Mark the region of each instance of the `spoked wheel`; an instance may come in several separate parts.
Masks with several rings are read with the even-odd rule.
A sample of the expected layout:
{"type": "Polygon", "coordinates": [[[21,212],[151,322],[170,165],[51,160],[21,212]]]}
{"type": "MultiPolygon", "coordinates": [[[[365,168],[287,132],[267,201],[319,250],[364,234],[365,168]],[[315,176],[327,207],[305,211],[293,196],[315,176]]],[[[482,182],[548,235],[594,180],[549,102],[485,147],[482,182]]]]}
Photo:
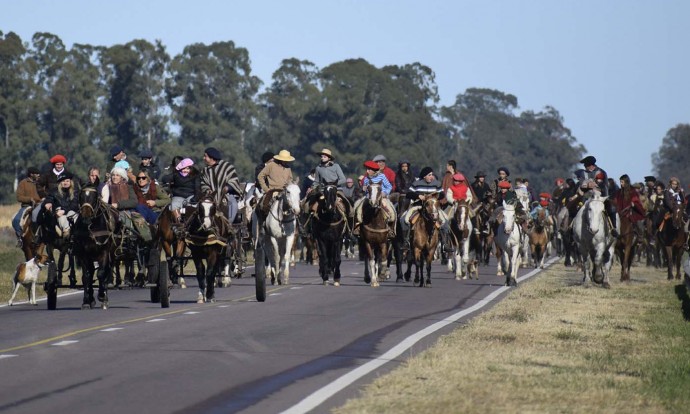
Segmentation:
{"type": "Polygon", "coordinates": [[[56,310],[57,306],[57,292],[58,288],[57,275],[57,267],[55,263],[51,261],[48,265],[47,275],[47,279],[44,286],[44,289],[47,295],[47,310],[56,310]]]}
{"type": "Polygon", "coordinates": [[[265,302],[266,298],[266,270],[264,260],[265,262],[265,254],[262,243],[257,243],[257,245],[254,253],[255,265],[255,276],[256,294],[256,298],[258,302],[265,302]]]}

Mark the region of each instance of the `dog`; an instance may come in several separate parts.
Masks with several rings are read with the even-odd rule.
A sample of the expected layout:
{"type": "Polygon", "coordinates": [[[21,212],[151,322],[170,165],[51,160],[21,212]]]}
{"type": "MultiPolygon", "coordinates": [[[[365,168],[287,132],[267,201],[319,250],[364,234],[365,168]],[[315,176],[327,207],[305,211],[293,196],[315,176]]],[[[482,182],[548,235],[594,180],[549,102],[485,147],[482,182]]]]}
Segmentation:
{"type": "Polygon", "coordinates": [[[40,271],[45,266],[49,259],[47,255],[38,255],[27,262],[18,264],[12,280],[12,285],[13,293],[9,301],[9,306],[13,306],[13,301],[20,287],[23,286],[27,288],[30,304],[37,305],[35,292],[36,284],[38,280],[40,271]]]}

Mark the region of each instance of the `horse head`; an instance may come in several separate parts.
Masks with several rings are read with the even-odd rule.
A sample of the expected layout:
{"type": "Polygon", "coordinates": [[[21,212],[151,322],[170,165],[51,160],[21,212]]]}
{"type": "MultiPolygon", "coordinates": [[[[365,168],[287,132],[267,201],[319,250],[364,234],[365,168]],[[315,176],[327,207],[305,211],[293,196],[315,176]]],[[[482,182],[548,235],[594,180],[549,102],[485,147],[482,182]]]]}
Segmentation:
{"type": "Polygon", "coordinates": [[[536,219],[534,222],[535,229],[539,232],[541,232],[545,229],[548,224],[548,218],[546,214],[547,210],[542,208],[538,210],[536,219]]]}
{"type": "Polygon", "coordinates": [[[93,218],[97,209],[99,205],[100,199],[99,193],[95,187],[91,186],[86,186],[80,190],[78,202],[79,200],[80,216],[86,219],[93,218]]]}
{"type": "Polygon", "coordinates": [[[423,202],[422,211],[422,216],[428,221],[434,221],[434,222],[438,220],[439,213],[438,202],[438,194],[432,194],[427,196],[426,196],[423,202]]]}
{"type": "Polygon", "coordinates": [[[683,214],[683,210],[682,205],[678,204],[674,204],[671,212],[671,216],[672,222],[674,229],[678,230],[684,228],[683,214]]]}
{"type": "Polygon", "coordinates": [[[460,231],[464,231],[467,226],[467,219],[469,215],[469,206],[465,200],[462,200],[457,203],[456,208],[454,214],[454,218],[460,231]]]}
{"type": "Polygon", "coordinates": [[[503,208],[502,213],[504,226],[504,230],[506,234],[511,234],[513,230],[515,223],[515,205],[511,204],[507,204],[503,201],[503,208]]]}
{"type": "Polygon", "coordinates": [[[383,196],[382,185],[379,183],[370,183],[368,187],[368,193],[366,197],[366,200],[371,207],[377,208],[381,205],[381,201],[383,196]]]}
{"type": "Polygon", "coordinates": [[[289,184],[285,189],[282,196],[282,205],[283,213],[287,215],[291,215],[298,216],[301,210],[300,207],[300,187],[294,184],[289,184]]]}
{"type": "Polygon", "coordinates": [[[214,218],[216,214],[216,206],[213,194],[207,194],[201,198],[198,204],[197,209],[197,213],[199,221],[203,230],[209,231],[212,229],[214,218]]]}
{"type": "Polygon", "coordinates": [[[604,225],[606,218],[605,202],[608,197],[602,197],[596,194],[588,200],[582,208],[584,209],[583,218],[587,226],[588,231],[592,234],[596,234],[604,225]]]}
{"type": "Polygon", "coordinates": [[[330,212],[334,211],[336,205],[337,199],[337,187],[334,185],[326,185],[323,191],[323,202],[321,203],[323,211],[330,212]]]}

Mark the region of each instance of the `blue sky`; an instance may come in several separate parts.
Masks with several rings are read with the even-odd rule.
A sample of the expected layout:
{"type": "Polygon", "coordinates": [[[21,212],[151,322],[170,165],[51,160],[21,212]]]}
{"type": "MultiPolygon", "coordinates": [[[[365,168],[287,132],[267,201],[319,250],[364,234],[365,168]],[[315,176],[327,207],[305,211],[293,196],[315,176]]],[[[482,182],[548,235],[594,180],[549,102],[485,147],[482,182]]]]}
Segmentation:
{"type": "Polygon", "coordinates": [[[139,38],[162,41],[173,56],[190,43],[231,40],[249,51],[254,73],[267,84],[283,58],[309,59],[320,68],[341,60],[360,57],[377,66],[420,62],[434,69],[442,105],[452,105],[456,95],[471,87],[493,88],[517,96],[521,110],[541,111],[547,104],[556,108],[575,137],[614,179],[627,172],[635,182],[652,172],[651,153],[658,151],[666,131],[680,123],[690,123],[690,32],[687,28],[690,1],[598,1],[586,0],[442,1],[380,0],[228,1],[129,0],[105,1],[65,0],[58,1],[0,0],[0,31],[14,31],[26,41],[38,30],[56,34],[70,47],[74,42],[109,46],[139,38]]]}

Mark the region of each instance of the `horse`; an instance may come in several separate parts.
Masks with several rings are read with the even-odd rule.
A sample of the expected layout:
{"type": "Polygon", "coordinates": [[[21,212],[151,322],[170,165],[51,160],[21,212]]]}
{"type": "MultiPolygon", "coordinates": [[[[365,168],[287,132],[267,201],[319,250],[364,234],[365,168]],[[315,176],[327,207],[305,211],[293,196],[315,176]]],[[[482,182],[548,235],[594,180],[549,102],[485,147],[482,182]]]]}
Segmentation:
{"type": "Polygon", "coordinates": [[[230,230],[230,224],[225,216],[217,213],[217,207],[214,200],[213,194],[203,196],[195,209],[187,207],[192,210],[185,226],[185,243],[189,248],[195,265],[199,291],[197,297],[197,303],[215,302],[215,277],[220,274],[220,266],[223,261],[223,250],[227,244],[227,236],[230,230]],[[204,266],[204,259],[207,264],[204,266]]]}
{"type": "Polygon", "coordinates": [[[82,309],[91,309],[95,307],[96,302],[94,298],[94,273],[98,281],[98,298],[102,309],[107,309],[109,305],[107,288],[108,284],[111,255],[115,244],[113,236],[116,226],[118,217],[117,212],[100,199],[100,195],[96,188],[91,186],[86,186],[79,191],[79,214],[72,228],[73,237],[79,242],[73,244],[73,251],[82,268],[82,282],[84,291],[82,309]]]}
{"type": "MultiPolygon", "coordinates": [[[[53,213],[42,207],[37,216],[36,232],[29,231],[26,236],[26,245],[30,246],[30,252],[44,252],[49,258],[49,262],[55,262],[54,253],[55,248],[59,251],[57,266],[58,283],[62,286],[62,274],[69,271],[69,276],[70,287],[75,287],[77,282],[76,275],[76,270],[74,256],[70,251],[71,247],[71,238],[59,237],[56,232],[57,219],[53,213]],[[65,268],[65,259],[67,259],[67,267],[65,268]]],[[[28,222],[27,225],[32,225],[28,222]]]]}
{"type": "Polygon", "coordinates": [[[630,271],[635,255],[638,239],[638,235],[636,229],[636,224],[631,218],[633,205],[632,204],[619,212],[620,224],[620,234],[615,244],[615,251],[619,259],[621,266],[621,282],[628,281],[630,280],[630,271]]]}
{"type": "Polygon", "coordinates": [[[383,196],[382,188],[380,183],[370,183],[368,193],[362,204],[362,220],[360,232],[360,237],[363,249],[365,266],[365,272],[366,278],[370,279],[370,285],[373,287],[379,287],[379,277],[382,270],[382,262],[387,258],[388,250],[388,229],[386,213],[384,209],[382,200],[383,196]]]}
{"type": "Polygon", "coordinates": [[[497,274],[506,274],[505,286],[517,286],[517,274],[519,266],[518,262],[521,246],[521,226],[516,221],[516,216],[515,206],[504,202],[502,212],[502,219],[497,227],[494,240],[498,249],[502,252],[498,265],[498,270],[497,274]]]}
{"type": "Polygon", "coordinates": [[[345,210],[347,205],[338,197],[336,185],[326,185],[323,190],[323,196],[318,198],[313,208],[312,234],[317,246],[319,261],[319,272],[324,284],[327,284],[330,277],[333,277],[334,286],[339,286],[341,277],[340,268],[343,237],[346,227],[346,218],[349,214],[345,210]]]}
{"type": "Polygon", "coordinates": [[[550,238],[550,227],[549,218],[546,214],[545,208],[538,211],[537,216],[529,233],[529,242],[531,255],[535,268],[544,268],[544,262],[547,248],[550,238]]]}
{"type": "Polygon", "coordinates": [[[312,265],[318,265],[318,248],[314,238],[312,218],[308,211],[301,209],[301,212],[298,216],[298,237],[296,237],[294,245],[298,248],[300,255],[300,261],[312,265]]]}
{"type": "Polygon", "coordinates": [[[271,274],[271,284],[289,284],[289,270],[292,251],[298,232],[297,218],[300,213],[300,188],[294,184],[290,184],[283,190],[272,190],[266,193],[263,197],[273,197],[274,193],[280,194],[272,200],[268,214],[260,224],[256,210],[253,217],[252,228],[256,242],[261,241],[269,262],[266,274],[271,274]]]}
{"type": "MultiPolygon", "coordinates": [[[[168,271],[173,284],[179,284],[180,288],[187,288],[183,274],[185,262],[184,256],[186,245],[183,237],[179,237],[175,234],[174,227],[176,223],[176,219],[172,211],[167,205],[158,217],[157,222],[157,232],[156,236],[165,254],[168,266],[168,271]]],[[[190,211],[194,211],[192,208],[190,211]]]]}
{"type": "Polygon", "coordinates": [[[607,197],[603,197],[597,192],[589,198],[578,212],[573,221],[573,236],[583,263],[583,283],[587,286],[591,283],[593,277],[595,282],[602,283],[603,288],[610,288],[609,273],[612,264],[614,241],[610,233],[606,215],[605,204],[607,197]],[[597,271],[601,274],[601,278],[597,278],[597,271]]]}
{"type": "Polygon", "coordinates": [[[474,229],[472,221],[470,217],[470,206],[464,199],[456,204],[452,217],[449,221],[450,231],[450,239],[455,249],[453,255],[448,262],[448,272],[455,272],[455,280],[465,279],[469,276],[471,280],[473,273],[478,281],[479,276],[478,273],[477,260],[469,261],[470,245],[473,237],[477,236],[473,230],[474,229]]]}
{"type": "Polygon", "coordinates": [[[423,202],[418,218],[412,225],[412,241],[411,245],[416,266],[414,283],[419,283],[419,287],[431,287],[431,265],[433,261],[435,252],[438,245],[440,236],[438,223],[439,211],[439,202],[436,194],[426,196],[423,202]],[[426,266],[426,279],[423,273],[426,266]]]}
{"type": "Polygon", "coordinates": [[[673,268],[675,267],[675,279],[680,281],[681,277],[680,269],[681,267],[681,260],[683,253],[683,247],[687,239],[687,235],[684,228],[683,213],[681,204],[673,204],[673,209],[669,212],[660,226],[661,228],[656,236],[664,248],[663,250],[667,263],[667,280],[674,280],[673,268]]]}
{"type": "Polygon", "coordinates": [[[494,212],[494,205],[493,196],[487,196],[487,199],[481,203],[473,219],[473,224],[475,231],[475,236],[479,238],[477,251],[479,258],[479,262],[488,266],[490,260],[493,244],[494,246],[494,229],[489,225],[490,219],[494,212]]]}

